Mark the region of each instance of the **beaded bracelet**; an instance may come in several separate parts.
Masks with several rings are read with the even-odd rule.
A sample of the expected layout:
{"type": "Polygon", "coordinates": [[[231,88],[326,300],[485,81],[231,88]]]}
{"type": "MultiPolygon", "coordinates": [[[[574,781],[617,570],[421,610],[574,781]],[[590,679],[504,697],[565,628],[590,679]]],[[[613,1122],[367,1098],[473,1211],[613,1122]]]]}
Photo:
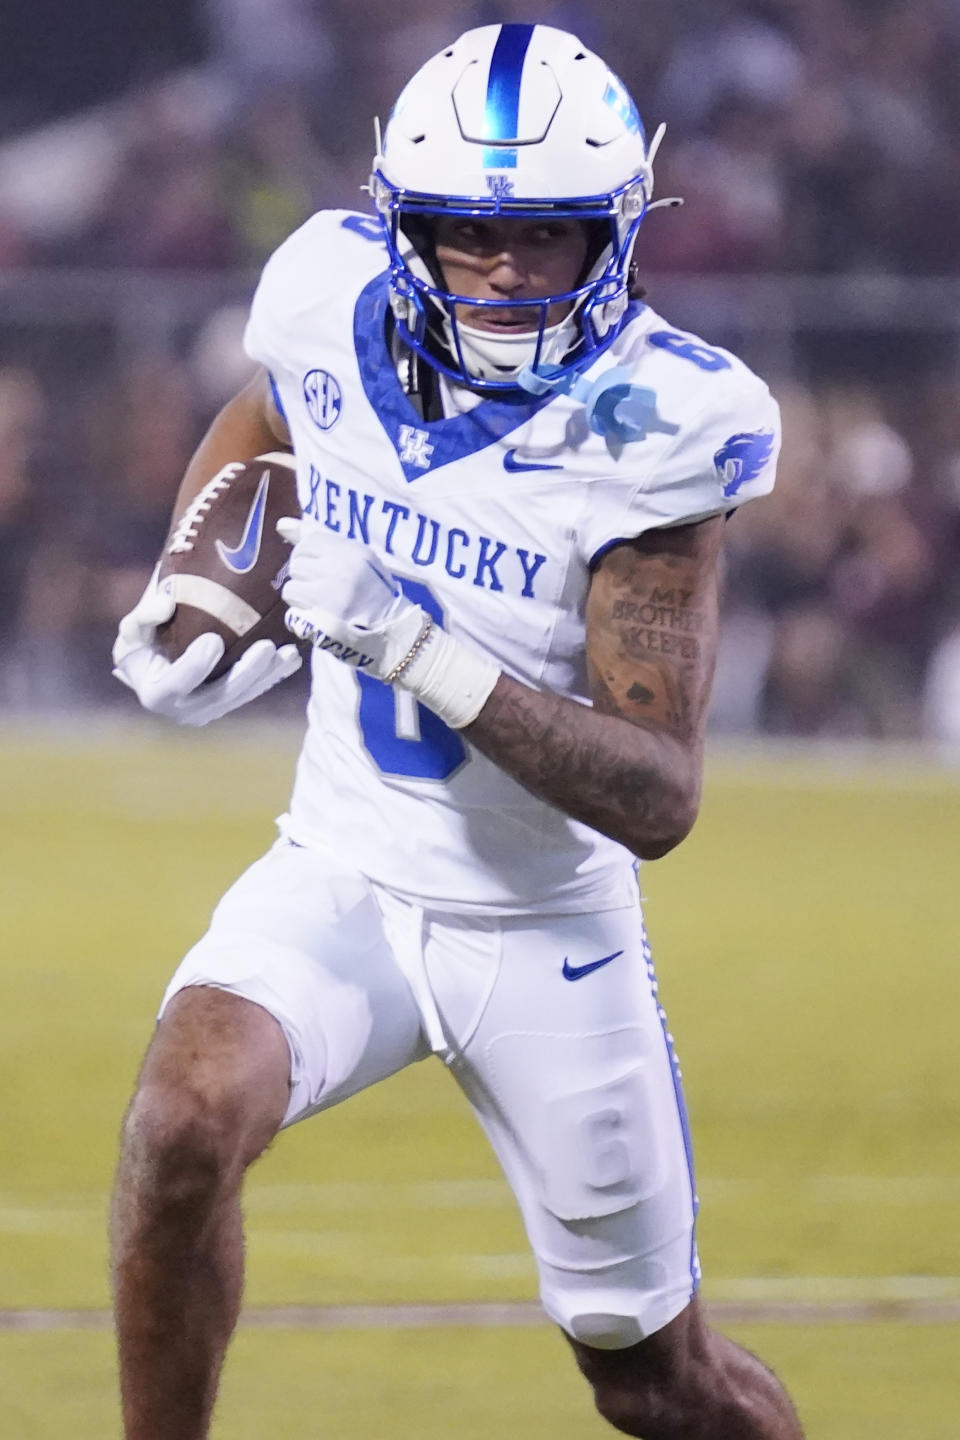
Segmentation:
{"type": "Polygon", "coordinates": [[[427,616],[424,626],[408,653],[384,678],[384,683],[393,685],[408,667],[422,648],[432,631],[434,623],[432,617],[427,616]]]}

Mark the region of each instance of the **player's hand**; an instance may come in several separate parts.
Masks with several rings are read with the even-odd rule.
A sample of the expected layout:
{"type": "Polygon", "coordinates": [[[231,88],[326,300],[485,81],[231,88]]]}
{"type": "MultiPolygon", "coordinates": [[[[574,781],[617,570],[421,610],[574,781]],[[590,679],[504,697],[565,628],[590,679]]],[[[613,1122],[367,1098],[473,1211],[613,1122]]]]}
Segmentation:
{"type": "Polygon", "coordinates": [[[296,645],[276,647],[270,639],[253,644],[224,676],[210,684],[203,684],[224,653],[224,640],[213,633],[203,634],[191,643],[179,658],[170,663],[156,646],[156,628],[171,617],[177,602],[157,582],[156,571],[134,609],[121,620],[113,651],[113,675],[134,692],[145,709],[183,724],[203,726],[257,697],[297,670],[302,662],[296,645]]]}
{"type": "Polygon", "coordinates": [[[494,662],[449,636],[423,609],[404,596],[398,584],[371,557],[369,550],[333,536],[316,523],[290,518],[277,521],[278,533],[294,546],[290,559],[290,575],[281,592],[288,607],[286,626],[294,634],[361,672],[410,691],[455,729],[475,720],[501,672],[494,662]]]}
{"type": "Polygon", "coordinates": [[[281,594],[289,607],[286,618],[287,628],[300,639],[383,681],[388,679],[432,622],[422,609],[404,597],[397,583],[372,560],[365,549],[335,539],[318,525],[291,518],[278,521],[278,532],[294,546],[289,563],[289,575],[281,594]]]}

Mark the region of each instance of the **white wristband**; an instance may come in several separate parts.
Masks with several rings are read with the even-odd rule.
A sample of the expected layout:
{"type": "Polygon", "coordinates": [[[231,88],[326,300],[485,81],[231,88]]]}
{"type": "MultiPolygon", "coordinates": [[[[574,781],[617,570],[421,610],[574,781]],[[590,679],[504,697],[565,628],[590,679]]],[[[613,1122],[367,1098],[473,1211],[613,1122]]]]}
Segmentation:
{"type": "Polygon", "coordinates": [[[502,672],[496,663],[451,636],[436,624],[426,637],[422,646],[395,682],[399,688],[406,689],[432,710],[452,729],[461,729],[475,720],[485,704],[502,672]]]}

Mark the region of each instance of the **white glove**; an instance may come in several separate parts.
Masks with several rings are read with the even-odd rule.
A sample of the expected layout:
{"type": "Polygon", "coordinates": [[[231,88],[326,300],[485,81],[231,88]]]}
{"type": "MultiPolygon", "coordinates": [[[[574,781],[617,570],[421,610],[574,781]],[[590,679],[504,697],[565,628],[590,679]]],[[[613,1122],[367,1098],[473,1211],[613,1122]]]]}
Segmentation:
{"type": "Polygon", "coordinates": [[[294,547],[290,559],[290,575],[281,594],[289,607],[285,621],[291,632],[360,671],[407,690],[435,712],[451,728],[460,729],[475,720],[502,673],[496,663],[450,636],[420,607],[405,597],[397,584],[360,547],[333,536],[316,523],[286,517],[277,522],[278,533],[294,547]]]}
{"type": "Polygon", "coordinates": [[[213,632],[199,635],[176,661],[170,662],[155,645],[156,628],[172,616],[177,602],[158,582],[156,569],[135,608],[121,620],[113,651],[114,676],[134,692],[145,709],[183,724],[202,726],[257,697],[298,669],[302,660],[295,644],[278,646],[264,638],[249,647],[224,676],[205,686],[204,682],[224,653],[224,640],[213,632]]]}

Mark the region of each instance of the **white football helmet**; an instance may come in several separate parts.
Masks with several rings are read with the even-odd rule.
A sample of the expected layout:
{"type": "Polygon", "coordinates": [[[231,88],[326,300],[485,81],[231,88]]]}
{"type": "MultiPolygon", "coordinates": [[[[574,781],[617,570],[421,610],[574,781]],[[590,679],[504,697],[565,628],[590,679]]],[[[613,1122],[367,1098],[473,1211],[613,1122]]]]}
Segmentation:
{"type": "Polygon", "coordinates": [[[635,104],[619,79],[573,35],[545,25],[504,24],[472,29],[427,63],[412,77],[393,109],[374,160],[370,191],[385,228],[391,265],[390,300],[401,339],[436,369],[483,392],[509,391],[530,379],[530,388],[584,367],[610,345],[624,322],[629,300],[629,269],[635,234],[648,209],[679,201],[653,201],[653,161],[665,127],[661,125],[649,145],[635,104]],[[572,218],[589,223],[592,242],[585,273],[572,291],[531,300],[476,300],[447,290],[433,254],[430,220],[441,215],[516,217],[521,219],[572,218]],[[540,313],[539,327],[504,337],[457,321],[456,305],[540,313]],[[549,307],[566,301],[570,308],[560,324],[547,325],[549,307]]]}

